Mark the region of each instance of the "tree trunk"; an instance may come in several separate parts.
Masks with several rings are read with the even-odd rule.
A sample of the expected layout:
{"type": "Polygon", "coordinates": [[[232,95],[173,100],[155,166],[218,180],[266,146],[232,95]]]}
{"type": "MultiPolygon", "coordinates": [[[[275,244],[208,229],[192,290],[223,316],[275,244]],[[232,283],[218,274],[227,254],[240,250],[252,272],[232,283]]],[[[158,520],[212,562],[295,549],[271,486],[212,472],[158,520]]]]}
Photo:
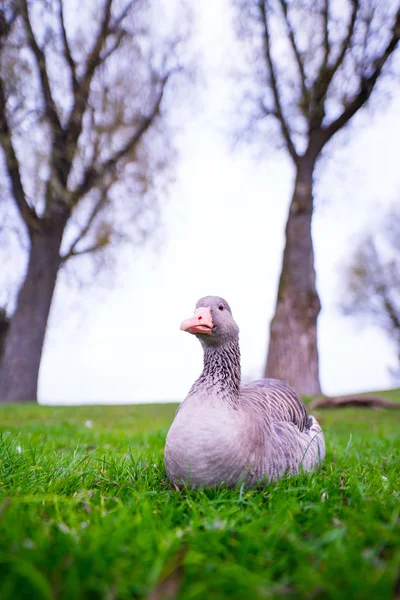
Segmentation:
{"type": "Polygon", "coordinates": [[[316,289],[313,246],[311,234],[311,226],[313,207],[313,197],[312,188],[315,160],[303,156],[297,166],[295,186],[286,227],[286,239],[275,314],[271,322],[269,348],[264,376],[285,380],[302,395],[315,395],[321,393],[317,341],[317,320],[320,310],[320,302],[316,289]]]}
{"type": "Polygon", "coordinates": [[[60,264],[59,252],[64,228],[64,224],[56,227],[54,223],[46,229],[44,226],[39,233],[32,233],[30,253],[27,274],[18,295],[17,306],[10,324],[0,368],[0,402],[14,402],[37,401],[37,390],[39,369],[48,318],[53,294],[60,264]]]}
{"type": "Polygon", "coordinates": [[[7,317],[5,310],[0,308],[0,363],[1,365],[2,356],[6,338],[9,326],[9,320],[7,317]]]}

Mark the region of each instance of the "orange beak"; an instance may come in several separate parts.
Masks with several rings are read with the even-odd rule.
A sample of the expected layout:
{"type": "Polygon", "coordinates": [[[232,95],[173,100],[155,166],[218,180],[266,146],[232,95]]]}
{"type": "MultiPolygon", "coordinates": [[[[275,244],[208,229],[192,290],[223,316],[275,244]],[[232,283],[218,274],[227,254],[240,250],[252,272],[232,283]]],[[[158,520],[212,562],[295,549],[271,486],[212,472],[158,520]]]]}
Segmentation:
{"type": "Polygon", "coordinates": [[[210,308],[206,307],[203,307],[196,309],[193,316],[183,321],[180,326],[180,330],[186,331],[192,334],[202,333],[203,334],[211,334],[213,327],[210,308]]]}

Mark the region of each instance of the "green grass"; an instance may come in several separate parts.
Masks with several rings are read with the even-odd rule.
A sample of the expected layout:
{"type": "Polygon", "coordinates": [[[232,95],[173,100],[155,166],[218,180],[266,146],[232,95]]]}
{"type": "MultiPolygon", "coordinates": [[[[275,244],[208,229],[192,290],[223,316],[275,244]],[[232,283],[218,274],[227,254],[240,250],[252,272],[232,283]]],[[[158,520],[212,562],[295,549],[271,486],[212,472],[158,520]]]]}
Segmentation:
{"type": "MultiPolygon", "coordinates": [[[[317,473],[286,478],[261,490],[176,491],[170,487],[163,467],[163,444],[175,410],[175,405],[68,407],[27,406],[0,406],[0,599],[144,599],[157,600],[170,595],[182,600],[284,598],[392,599],[400,596],[400,412],[348,409],[318,413],[325,431],[328,452],[323,469],[317,473]]],[[[400,400],[400,390],[391,396],[400,400]]]]}

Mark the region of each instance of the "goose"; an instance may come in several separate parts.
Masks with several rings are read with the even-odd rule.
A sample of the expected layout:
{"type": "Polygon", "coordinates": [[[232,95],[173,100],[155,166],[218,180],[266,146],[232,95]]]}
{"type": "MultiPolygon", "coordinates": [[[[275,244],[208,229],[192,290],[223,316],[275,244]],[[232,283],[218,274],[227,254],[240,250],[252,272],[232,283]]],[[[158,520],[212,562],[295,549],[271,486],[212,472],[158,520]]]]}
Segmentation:
{"type": "Polygon", "coordinates": [[[325,445],[323,433],[319,424],[313,416],[309,416],[301,399],[285,382],[274,379],[262,379],[242,386],[239,341],[239,329],[234,319],[229,305],[223,298],[216,296],[205,296],[197,302],[193,316],[182,321],[180,329],[198,337],[204,352],[204,364],[202,373],[192,386],[186,398],[180,405],[167,435],[164,453],[165,467],[169,479],[176,488],[188,487],[193,488],[233,487],[243,484],[247,486],[264,485],[287,474],[294,475],[302,469],[307,472],[320,467],[325,455],[325,445]]]}

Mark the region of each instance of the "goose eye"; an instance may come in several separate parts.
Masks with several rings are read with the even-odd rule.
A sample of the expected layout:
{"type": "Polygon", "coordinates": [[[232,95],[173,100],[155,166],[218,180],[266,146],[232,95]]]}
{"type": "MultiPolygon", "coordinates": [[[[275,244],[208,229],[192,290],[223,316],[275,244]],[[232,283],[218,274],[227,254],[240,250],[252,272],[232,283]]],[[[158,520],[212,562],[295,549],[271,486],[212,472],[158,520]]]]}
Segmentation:
{"type": "Polygon", "coordinates": [[[219,307],[218,307],[220,311],[223,311],[224,309],[223,305],[219,305],[219,307]]]}

